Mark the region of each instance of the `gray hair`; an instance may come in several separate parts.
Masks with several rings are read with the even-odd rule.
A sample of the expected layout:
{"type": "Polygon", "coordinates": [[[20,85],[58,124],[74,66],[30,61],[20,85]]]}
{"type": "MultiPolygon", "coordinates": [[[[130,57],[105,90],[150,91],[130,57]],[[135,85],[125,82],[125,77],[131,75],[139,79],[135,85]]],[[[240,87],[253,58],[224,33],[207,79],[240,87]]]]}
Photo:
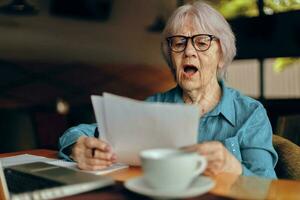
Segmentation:
{"type": "Polygon", "coordinates": [[[221,47],[222,56],[222,60],[224,64],[221,68],[218,68],[217,75],[219,79],[225,78],[226,73],[228,65],[232,62],[233,59],[236,54],[235,37],[230,26],[223,16],[209,5],[203,2],[198,1],[191,4],[187,4],[180,7],[175,10],[169,19],[163,31],[162,36],[161,48],[163,55],[169,66],[172,72],[174,73],[174,69],[172,65],[170,50],[167,43],[166,38],[173,35],[181,29],[186,24],[184,24],[187,17],[191,17],[193,21],[194,26],[199,30],[205,31],[205,33],[213,35],[219,38],[221,47]]]}

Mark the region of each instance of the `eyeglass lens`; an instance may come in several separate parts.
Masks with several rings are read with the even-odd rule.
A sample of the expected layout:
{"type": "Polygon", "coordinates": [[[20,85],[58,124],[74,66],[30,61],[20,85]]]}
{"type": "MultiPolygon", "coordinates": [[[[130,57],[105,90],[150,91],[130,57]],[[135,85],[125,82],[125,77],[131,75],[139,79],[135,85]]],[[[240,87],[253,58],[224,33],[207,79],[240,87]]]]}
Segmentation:
{"type": "Polygon", "coordinates": [[[192,39],[192,43],[196,50],[203,51],[207,50],[210,46],[210,45],[212,38],[211,36],[207,35],[197,35],[192,37],[178,36],[174,36],[169,38],[169,41],[171,49],[176,52],[180,52],[184,50],[185,49],[188,42],[189,37],[190,38],[192,39]]]}

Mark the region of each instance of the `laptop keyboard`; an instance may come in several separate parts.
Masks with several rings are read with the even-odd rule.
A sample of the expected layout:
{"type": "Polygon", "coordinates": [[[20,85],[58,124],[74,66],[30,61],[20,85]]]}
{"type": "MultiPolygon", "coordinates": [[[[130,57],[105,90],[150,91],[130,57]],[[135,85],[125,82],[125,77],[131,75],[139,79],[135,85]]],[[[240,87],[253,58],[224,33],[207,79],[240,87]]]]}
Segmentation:
{"type": "Polygon", "coordinates": [[[6,178],[7,184],[9,191],[16,194],[26,192],[42,189],[49,188],[51,188],[64,185],[64,184],[59,182],[40,177],[28,174],[13,170],[8,168],[9,169],[4,169],[4,173],[6,178]]]}

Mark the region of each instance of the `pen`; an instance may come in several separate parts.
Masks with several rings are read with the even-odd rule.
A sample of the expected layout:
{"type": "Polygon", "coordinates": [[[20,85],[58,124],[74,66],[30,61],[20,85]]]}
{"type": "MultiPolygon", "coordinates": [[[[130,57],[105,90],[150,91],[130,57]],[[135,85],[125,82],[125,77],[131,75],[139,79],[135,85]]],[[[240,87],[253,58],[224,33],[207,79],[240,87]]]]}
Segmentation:
{"type": "Polygon", "coordinates": [[[96,126],[94,133],[94,137],[98,138],[99,136],[98,126],[97,128],[96,126]]]}

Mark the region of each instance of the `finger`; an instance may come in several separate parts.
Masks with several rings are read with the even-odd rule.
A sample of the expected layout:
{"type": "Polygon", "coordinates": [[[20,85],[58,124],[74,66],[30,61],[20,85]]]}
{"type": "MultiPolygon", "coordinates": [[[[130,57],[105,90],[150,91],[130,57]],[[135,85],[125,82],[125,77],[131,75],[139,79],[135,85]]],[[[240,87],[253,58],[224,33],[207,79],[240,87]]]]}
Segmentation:
{"type": "Polygon", "coordinates": [[[217,173],[212,169],[207,168],[204,172],[203,174],[209,176],[215,176],[217,173]]]}
{"type": "Polygon", "coordinates": [[[113,163],[110,161],[108,161],[99,159],[91,158],[87,158],[85,161],[86,164],[89,165],[96,165],[94,166],[98,165],[101,166],[106,165],[104,166],[109,166],[113,163]]]}
{"type": "Polygon", "coordinates": [[[213,162],[208,162],[207,164],[207,168],[205,168],[209,171],[214,172],[220,170],[220,169],[222,165],[220,162],[219,162],[211,161],[213,162]]]}
{"type": "Polygon", "coordinates": [[[196,151],[200,154],[208,154],[218,149],[221,149],[222,145],[223,144],[217,141],[208,141],[210,142],[205,142],[189,146],[184,147],[180,148],[185,151],[192,152],[196,151]]]}
{"type": "Polygon", "coordinates": [[[215,171],[220,172],[218,171],[223,171],[225,164],[224,160],[221,158],[214,156],[208,156],[207,158],[206,156],[207,162],[207,169],[210,169],[214,171],[215,173],[215,171]]]}
{"type": "Polygon", "coordinates": [[[85,139],[85,143],[84,143],[87,148],[94,149],[94,148],[104,151],[110,151],[111,149],[109,145],[103,141],[92,137],[87,138],[85,139]]]}
{"type": "Polygon", "coordinates": [[[222,143],[217,141],[208,141],[210,142],[206,142],[199,144],[198,145],[198,152],[202,154],[208,154],[213,153],[213,152],[222,150],[223,146],[224,147],[222,143]]]}
{"type": "Polygon", "coordinates": [[[96,149],[94,152],[93,158],[96,158],[104,160],[111,161],[113,156],[113,153],[109,152],[104,152],[96,149]]]}
{"type": "Polygon", "coordinates": [[[207,166],[206,170],[212,174],[214,175],[219,173],[223,171],[224,171],[225,164],[224,163],[222,160],[209,160],[207,164],[207,166]]]}
{"type": "Polygon", "coordinates": [[[213,162],[218,161],[223,162],[225,158],[224,157],[222,153],[223,152],[217,151],[213,151],[205,154],[201,154],[207,159],[208,162],[213,162]]]}
{"type": "Polygon", "coordinates": [[[196,145],[187,146],[180,148],[182,150],[188,152],[194,152],[198,151],[198,145],[200,144],[194,144],[196,145]]]}
{"type": "Polygon", "coordinates": [[[216,171],[222,171],[224,166],[224,163],[219,161],[212,161],[214,162],[209,162],[208,167],[208,168],[213,170],[216,171]]]}

